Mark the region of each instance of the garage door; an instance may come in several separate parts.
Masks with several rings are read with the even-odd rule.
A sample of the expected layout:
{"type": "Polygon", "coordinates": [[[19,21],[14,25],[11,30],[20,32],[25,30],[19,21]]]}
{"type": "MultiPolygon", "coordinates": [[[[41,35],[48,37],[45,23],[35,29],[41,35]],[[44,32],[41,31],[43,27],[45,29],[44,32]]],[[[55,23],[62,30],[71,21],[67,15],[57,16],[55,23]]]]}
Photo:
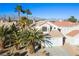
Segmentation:
{"type": "Polygon", "coordinates": [[[45,46],[48,47],[57,46],[61,46],[62,44],[62,39],[60,38],[49,38],[51,39],[46,38],[45,40],[48,40],[45,42],[45,46]]]}

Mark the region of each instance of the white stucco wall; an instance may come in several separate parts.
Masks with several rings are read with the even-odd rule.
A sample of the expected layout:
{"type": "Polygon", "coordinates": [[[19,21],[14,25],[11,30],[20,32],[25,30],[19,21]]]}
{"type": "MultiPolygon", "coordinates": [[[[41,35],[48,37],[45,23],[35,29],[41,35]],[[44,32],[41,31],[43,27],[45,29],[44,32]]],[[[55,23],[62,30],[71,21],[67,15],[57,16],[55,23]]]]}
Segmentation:
{"type": "Polygon", "coordinates": [[[63,45],[63,41],[62,37],[53,37],[55,38],[45,39],[46,40],[47,40],[51,42],[50,45],[47,43],[43,43],[42,45],[46,47],[50,47],[57,46],[62,46],[63,45]]]}
{"type": "Polygon", "coordinates": [[[47,31],[43,31],[44,34],[46,34],[50,32],[50,25],[52,28],[51,30],[59,30],[57,29],[61,27],[56,26],[50,22],[46,22],[46,23],[40,26],[37,26],[36,24],[35,28],[39,30],[42,30],[42,27],[47,27],[47,31]]]}
{"type": "Polygon", "coordinates": [[[79,30],[79,25],[74,25],[76,26],[65,27],[61,27],[62,30],[60,31],[64,34],[66,34],[72,31],[73,30],[79,30]]]}
{"type": "Polygon", "coordinates": [[[67,36],[66,43],[68,43],[72,45],[79,45],[79,34],[73,37],[67,36]]]}
{"type": "Polygon", "coordinates": [[[51,38],[51,40],[50,41],[54,44],[51,46],[62,46],[63,41],[62,37],[53,37],[55,38],[51,38]]]}

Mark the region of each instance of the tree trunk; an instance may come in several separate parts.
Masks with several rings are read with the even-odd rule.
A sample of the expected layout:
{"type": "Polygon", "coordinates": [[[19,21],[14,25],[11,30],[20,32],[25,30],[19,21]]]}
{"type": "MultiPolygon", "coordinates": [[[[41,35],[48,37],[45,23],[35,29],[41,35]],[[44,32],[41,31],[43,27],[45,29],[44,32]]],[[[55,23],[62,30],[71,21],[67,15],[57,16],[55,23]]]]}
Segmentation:
{"type": "Polygon", "coordinates": [[[34,44],[30,44],[28,48],[29,49],[29,53],[33,54],[34,52],[35,54],[35,49],[34,44]]]}
{"type": "Polygon", "coordinates": [[[18,13],[19,21],[20,19],[20,10],[18,13]]]}
{"type": "Polygon", "coordinates": [[[18,49],[19,51],[19,45],[17,44],[15,46],[17,51],[18,49]]]}
{"type": "Polygon", "coordinates": [[[27,15],[27,20],[28,18],[28,13],[27,15]]]}

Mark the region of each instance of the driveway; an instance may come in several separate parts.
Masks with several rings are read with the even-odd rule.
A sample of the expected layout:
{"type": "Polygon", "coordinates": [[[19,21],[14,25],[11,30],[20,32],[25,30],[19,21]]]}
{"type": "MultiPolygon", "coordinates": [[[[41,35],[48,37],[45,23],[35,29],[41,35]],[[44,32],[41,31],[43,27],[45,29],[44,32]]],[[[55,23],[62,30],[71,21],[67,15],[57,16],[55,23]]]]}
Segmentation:
{"type": "Polygon", "coordinates": [[[61,47],[57,47],[59,46],[55,47],[49,47],[44,49],[48,52],[49,52],[50,56],[71,56],[71,54],[65,49],[61,47]]]}

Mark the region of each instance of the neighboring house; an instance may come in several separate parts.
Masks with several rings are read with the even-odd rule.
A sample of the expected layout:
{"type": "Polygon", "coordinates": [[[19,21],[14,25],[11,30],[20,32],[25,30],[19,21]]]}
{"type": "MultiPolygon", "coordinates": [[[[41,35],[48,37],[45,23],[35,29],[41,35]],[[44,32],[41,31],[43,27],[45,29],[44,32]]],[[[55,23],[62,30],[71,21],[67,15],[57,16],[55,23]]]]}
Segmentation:
{"type": "Polygon", "coordinates": [[[52,30],[57,30],[63,33],[63,34],[67,34],[69,32],[73,30],[78,30],[79,28],[79,23],[75,23],[68,21],[57,21],[53,22],[49,21],[38,21],[37,23],[36,21],[35,29],[36,27],[39,31],[39,29],[43,31],[44,34],[45,32],[45,34],[50,32],[52,30]]]}
{"type": "Polygon", "coordinates": [[[49,34],[49,38],[48,36],[44,38],[46,39],[44,40],[47,40],[44,45],[44,43],[42,44],[46,47],[56,46],[60,46],[64,45],[65,41],[65,39],[62,33],[57,30],[52,30],[49,34]],[[48,42],[47,43],[47,41],[48,41],[48,42]]]}
{"type": "MultiPolygon", "coordinates": [[[[79,39],[78,38],[79,38],[79,23],[74,23],[69,21],[55,21],[55,22],[51,22],[51,21],[39,21],[35,23],[35,28],[37,28],[39,30],[43,31],[44,34],[47,34],[51,36],[50,38],[47,38],[47,40],[49,40],[52,43],[52,46],[61,46],[64,45],[65,43],[68,43],[72,45],[79,45],[79,39]],[[77,35],[78,34],[78,35],[77,35]],[[49,39],[50,39],[50,40],[49,39]]],[[[48,47],[46,43],[45,46],[48,47]]],[[[48,45],[50,45],[49,43],[48,45]]],[[[46,39],[46,38],[45,38],[46,39]]]]}
{"type": "Polygon", "coordinates": [[[69,32],[73,30],[78,30],[79,28],[79,23],[75,23],[68,21],[55,21],[57,22],[52,22],[54,25],[58,27],[58,31],[59,29],[63,34],[67,34],[69,32]]]}
{"type": "Polygon", "coordinates": [[[39,30],[43,31],[44,34],[48,34],[50,31],[55,30],[56,30],[56,26],[51,23],[52,22],[46,21],[40,21],[36,22],[34,27],[39,30]]]}
{"type": "Polygon", "coordinates": [[[72,45],[79,45],[79,30],[72,30],[71,32],[67,33],[66,37],[67,39],[66,38],[66,43],[68,43],[72,45]]]}

